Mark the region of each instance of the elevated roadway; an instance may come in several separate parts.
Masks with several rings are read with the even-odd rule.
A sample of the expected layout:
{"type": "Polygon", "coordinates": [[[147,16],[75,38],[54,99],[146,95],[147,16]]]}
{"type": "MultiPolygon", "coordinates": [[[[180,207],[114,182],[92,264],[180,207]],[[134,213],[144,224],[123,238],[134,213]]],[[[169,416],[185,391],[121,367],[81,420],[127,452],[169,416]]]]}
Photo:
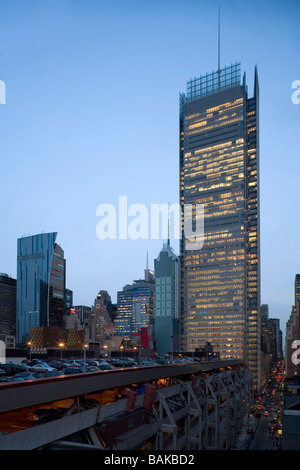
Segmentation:
{"type": "Polygon", "coordinates": [[[252,376],[247,366],[238,360],[222,360],[208,362],[173,364],[149,367],[134,367],[33,380],[0,384],[0,450],[10,449],[21,450],[66,448],[71,449],[118,450],[145,449],[161,450],[196,449],[224,449],[229,448],[242,425],[253,399],[252,376]],[[57,408],[61,402],[70,402],[59,419],[41,424],[31,425],[26,420],[28,413],[41,408],[57,408]]]}

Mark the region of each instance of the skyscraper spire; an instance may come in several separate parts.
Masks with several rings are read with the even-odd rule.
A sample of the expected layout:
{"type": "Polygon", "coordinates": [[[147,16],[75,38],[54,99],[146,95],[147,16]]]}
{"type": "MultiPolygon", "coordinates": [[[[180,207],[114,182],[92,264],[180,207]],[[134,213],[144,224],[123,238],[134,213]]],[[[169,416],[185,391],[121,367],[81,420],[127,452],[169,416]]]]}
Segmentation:
{"type": "Polygon", "coordinates": [[[169,247],[170,245],[170,222],[169,207],[169,202],[168,205],[168,243],[167,241],[168,245],[169,247]]]}
{"type": "Polygon", "coordinates": [[[218,86],[220,89],[220,75],[221,71],[220,64],[220,7],[219,5],[218,18],[218,86]]]}
{"type": "Polygon", "coordinates": [[[219,6],[218,21],[218,71],[220,74],[220,8],[219,6]]]}

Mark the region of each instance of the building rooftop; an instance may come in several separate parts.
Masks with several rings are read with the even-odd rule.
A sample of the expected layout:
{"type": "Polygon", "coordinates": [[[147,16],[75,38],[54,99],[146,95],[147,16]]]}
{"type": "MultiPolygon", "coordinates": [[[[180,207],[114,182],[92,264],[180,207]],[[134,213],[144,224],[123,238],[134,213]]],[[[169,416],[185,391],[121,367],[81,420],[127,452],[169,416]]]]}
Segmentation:
{"type": "Polygon", "coordinates": [[[163,245],[163,247],[160,252],[157,258],[158,262],[160,259],[160,254],[163,252],[167,252],[170,257],[177,260],[178,258],[176,254],[175,253],[174,249],[170,246],[169,242],[165,242],[163,245]]]}
{"type": "Polygon", "coordinates": [[[241,66],[240,62],[226,66],[219,70],[208,73],[197,78],[192,79],[187,82],[187,100],[191,100],[199,98],[203,96],[218,92],[224,89],[230,88],[240,84],[241,80],[241,66]]]}

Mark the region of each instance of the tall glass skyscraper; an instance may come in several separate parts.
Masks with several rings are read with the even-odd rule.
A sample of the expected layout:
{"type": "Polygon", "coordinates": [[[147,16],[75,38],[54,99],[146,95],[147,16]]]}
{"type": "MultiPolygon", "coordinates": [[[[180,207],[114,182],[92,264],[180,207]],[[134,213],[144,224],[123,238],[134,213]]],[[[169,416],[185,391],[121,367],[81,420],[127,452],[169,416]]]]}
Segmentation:
{"type": "Polygon", "coordinates": [[[65,265],[64,252],[56,242],[57,233],[46,233],[20,238],[17,243],[17,343],[22,346],[28,337],[30,328],[44,326],[44,327],[56,325],[63,327],[65,283],[65,265]]]}
{"type": "Polygon", "coordinates": [[[117,302],[118,310],[117,317],[114,321],[114,332],[116,336],[123,336],[128,341],[132,341],[133,337],[133,334],[141,332],[141,328],[150,328],[150,323],[153,318],[154,308],[155,282],[153,278],[153,273],[147,269],[145,271],[145,279],[137,280],[131,285],[127,285],[123,287],[123,290],[117,293],[117,302]]]}
{"type": "Polygon", "coordinates": [[[249,364],[256,386],[260,387],[260,266],[259,243],[259,192],[258,105],[259,96],[257,68],[254,74],[254,94],[252,98],[248,97],[245,73],[241,81],[241,65],[237,63],[212,73],[190,80],[187,84],[187,93],[180,94],[180,200],[182,208],[182,215],[181,271],[182,349],[192,351],[209,341],[222,358],[234,357],[242,358],[249,364]],[[185,211],[188,205],[194,209],[198,203],[204,208],[204,242],[202,248],[193,249],[192,239],[185,239],[185,226],[191,217],[195,227],[195,211],[185,211]]]}
{"type": "Polygon", "coordinates": [[[179,308],[180,304],[179,289],[179,260],[174,251],[170,245],[169,239],[164,245],[158,256],[154,261],[155,273],[155,320],[154,324],[156,348],[158,356],[164,356],[169,353],[181,350],[178,343],[179,333],[179,308]]]}

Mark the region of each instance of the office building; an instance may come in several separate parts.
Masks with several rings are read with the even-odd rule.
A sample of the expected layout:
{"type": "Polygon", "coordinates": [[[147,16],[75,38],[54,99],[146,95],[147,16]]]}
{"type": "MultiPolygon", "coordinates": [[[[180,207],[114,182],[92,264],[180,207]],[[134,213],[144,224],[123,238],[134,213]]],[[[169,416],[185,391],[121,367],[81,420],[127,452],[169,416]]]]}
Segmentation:
{"type": "Polygon", "coordinates": [[[248,363],[253,374],[255,387],[260,388],[260,265],[259,242],[259,176],[258,107],[259,93],[257,68],[254,74],[254,95],[249,99],[245,73],[241,78],[241,65],[236,63],[187,82],[187,93],[180,94],[180,198],[182,214],[181,262],[182,350],[193,351],[209,342],[222,358],[234,357],[243,359],[248,363]],[[203,209],[204,219],[204,231],[199,235],[197,229],[198,208],[203,209]],[[202,243],[198,243],[202,234],[202,243]]]}
{"type": "Polygon", "coordinates": [[[282,417],[282,435],[281,450],[298,451],[300,450],[300,376],[295,373],[295,375],[287,376],[284,380],[284,395],[282,417]]]}
{"type": "Polygon", "coordinates": [[[274,369],[283,358],[282,339],[282,332],[280,329],[280,323],[279,319],[269,318],[269,306],[266,304],[261,305],[261,352],[262,356],[261,360],[262,378],[262,386],[267,384],[271,376],[271,374],[274,369]]]}
{"type": "Polygon", "coordinates": [[[91,316],[92,308],[88,306],[82,305],[77,305],[73,307],[74,308],[70,311],[74,312],[78,319],[81,324],[84,324],[89,322],[91,316]]]}
{"type": "Polygon", "coordinates": [[[17,285],[17,281],[13,278],[6,274],[2,273],[0,275],[0,334],[12,336],[16,336],[16,305],[17,285]]]}
{"type": "Polygon", "coordinates": [[[66,287],[65,289],[66,275],[66,263],[64,257],[64,252],[60,246],[55,242],[50,275],[49,305],[49,326],[54,326],[63,327],[63,317],[65,313],[65,295],[66,287]]]}
{"type": "Polygon", "coordinates": [[[73,291],[69,289],[66,288],[65,291],[65,314],[68,315],[71,313],[71,309],[73,306],[73,291]]]}
{"type": "Polygon", "coordinates": [[[294,284],[294,304],[292,307],[291,313],[286,325],[285,352],[285,358],[286,376],[291,379],[294,376],[300,376],[300,353],[297,352],[300,350],[300,344],[298,343],[300,339],[300,274],[296,274],[294,284]]]}
{"type": "Polygon", "coordinates": [[[66,268],[65,264],[64,253],[60,246],[56,243],[57,233],[45,233],[19,238],[17,244],[17,342],[20,346],[28,340],[30,328],[37,327],[63,326],[64,303],[65,287],[65,274],[66,268]]]}
{"type": "Polygon", "coordinates": [[[269,306],[267,304],[263,304],[262,306],[261,304],[261,321],[267,321],[269,318],[269,306]]]}
{"type": "Polygon", "coordinates": [[[112,305],[111,298],[107,291],[101,290],[97,295],[97,296],[92,307],[91,316],[91,322],[93,326],[94,335],[92,336],[95,341],[99,342],[100,346],[104,345],[105,340],[109,339],[114,333],[112,319],[111,321],[112,305]]]}
{"type": "Polygon", "coordinates": [[[153,273],[147,269],[145,271],[145,279],[135,280],[133,284],[124,286],[123,290],[117,293],[117,317],[114,321],[114,334],[117,336],[123,336],[126,341],[132,342],[134,334],[141,333],[142,329],[147,327],[150,332],[150,323],[154,315],[154,303],[155,283],[153,273]]]}
{"type": "Polygon", "coordinates": [[[177,257],[168,240],[164,245],[158,256],[154,261],[155,273],[155,317],[154,326],[155,348],[158,355],[162,357],[169,353],[180,350],[179,336],[180,324],[179,312],[180,300],[179,265],[179,258],[177,257]]]}

